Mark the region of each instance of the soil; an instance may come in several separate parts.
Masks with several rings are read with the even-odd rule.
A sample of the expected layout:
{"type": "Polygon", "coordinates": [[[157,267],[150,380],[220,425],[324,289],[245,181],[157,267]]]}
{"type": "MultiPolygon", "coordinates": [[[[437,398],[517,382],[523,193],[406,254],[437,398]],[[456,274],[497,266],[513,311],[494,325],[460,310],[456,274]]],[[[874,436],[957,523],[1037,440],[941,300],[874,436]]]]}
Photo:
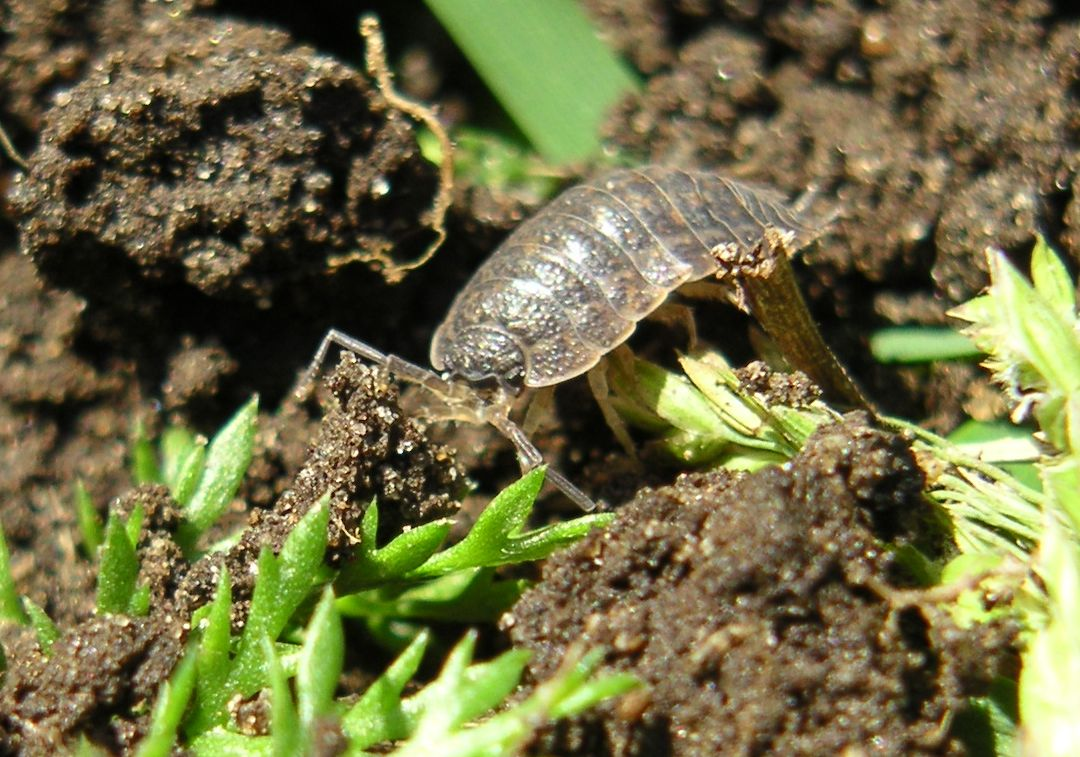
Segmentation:
{"type": "MultiPolygon", "coordinates": [[[[416,258],[437,234],[438,171],[419,154],[417,122],[362,73],[354,20],[364,9],[380,12],[401,91],[434,106],[448,124],[492,120],[493,105],[442,30],[421,8],[316,1],[280,14],[243,0],[11,0],[0,14],[0,121],[29,162],[27,171],[5,161],[0,251],[0,515],[18,589],[47,611],[64,633],[48,658],[17,628],[2,629],[9,667],[0,694],[0,750],[44,753],[82,733],[112,750],[126,751],[146,726],[139,703],[169,673],[184,640],[186,613],[205,600],[219,563],[186,565],[171,545],[175,506],[161,489],[132,490],[125,460],[137,426],[150,433],[173,421],[210,433],[254,392],[263,407],[256,459],[231,516],[248,535],[224,560],[239,577],[262,543],[277,545],[327,481],[338,481],[336,556],[373,492],[389,504],[386,532],[452,511],[466,473],[481,487],[466,510],[517,476],[512,453],[489,429],[468,429],[437,444],[403,411],[388,379],[345,361],[323,391],[323,411],[289,394],[331,325],[423,365],[427,341],[456,291],[500,238],[532,210],[529,198],[458,180],[447,217],[448,240],[432,261],[392,286],[387,269],[416,258]],[[79,541],[73,497],[81,481],[100,510],[155,502],[139,545],[160,611],[138,621],[93,616],[94,573],[79,541]]],[[[812,188],[814,209],[838,219],[798,263],[803,289],[831,344],[881,408],[947,431],[965,416],[991,418],[1005,407],[975,366],[954,364],[899,369],[874,364],[865,346],[873,329],[895,323],[944,324],[946,310],[985,285],[984,247],[999,246],[1021,263],[1038,230],[1076,265],[1080,260],[1080,20],[1065,2],[973,0],[761,3],[756,0],[587,0],[590,13],[641,74],[642,89],[617,105],[604,128],[609,147],[639,160],[715,170],[775,186],[795,197],[812,188]]],[[[691,753],[706,743],[745,753],[808,753],[876,740],[886,753],[957,751],[963,746],[937,722],[984,682],[1009,634],[980,638],[958,632],[898,581],[875,538],[917,538],[918,522],[884,523],[888,507],[918,513],[918,477],[901,442],[853,420],[823,432],[793,467],[737,480],[703,473],[634,496],[641,482],[670,483],[674,470],[633,471],[577,383],[558,390],[558,425],[537,443],[580,487],[620,509],[615,527],[549,562],[540,584],[507,619],[509,638],[538,650],[531,674],[542,677],[576,633],[613,644],[608,666],[635,671],[656,684],[647,700],[613,706],[545,737],[544,749],[591,754],[691,753]],[[693,659],[695,632],[727,655],[693,659]],[[822,647],[851,650],[837,660],[822,647]]],[[[746,321],[738,314],[702,304],[698,321],[702,337],[744,362],[752,357],[746,321]]],[[[783,392],[796,391],[753,368],[745,380],[783,392]]],[[[543,517],[562,517],[555,497],[543,517]]]]}

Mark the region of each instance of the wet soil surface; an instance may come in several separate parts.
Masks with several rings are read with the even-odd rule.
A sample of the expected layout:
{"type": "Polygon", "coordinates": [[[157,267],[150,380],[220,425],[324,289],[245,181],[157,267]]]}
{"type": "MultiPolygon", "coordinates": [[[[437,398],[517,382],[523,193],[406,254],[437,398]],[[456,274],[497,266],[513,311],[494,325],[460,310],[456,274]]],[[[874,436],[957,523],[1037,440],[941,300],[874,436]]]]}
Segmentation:
{"type": "MultiPolygon", "coordinates": [[[[324,392],[325,409],[285,400],[328,326],[338,326],[384,349],[425,364],[427,341],[456,291],[498,240],[532,209],[520,198],[459,181],[446,222],[449,240],[430,263],[391,287],[385,267],[414,259],[434,237],[437,170],[420,156],[416,123],[360,72],[355,19],[364,9],[381,12],[402,91],[436,106],[449,124],[481,118],[492,105],[436,23],[417,9],[313,1],[295,18],[238,0],[11,0],[0,15],[0,120],[29,160],[27,172],[5,163],[0,249],[0,513],[19,590],[45,609],[65,633],[48,659],[17,628],[3,630],[9,668],[0,696],[3,748],[44,752],[80,732],[117,751],[134,744],[143,726],[137,705],[171,669],[185,637],[186,613],[205,600],[219,565],[182,563],[169,538],[176,510],[160,489],[132,494],[125,463],[136,423],[151,433],[176,420],[209,434],[254,391],[264,407],[255,461],[232,515],[250,534],[225,560],[239,577],[260,543],[277,544],[327,480],[340,483],[338,555],[371,492],[394,504],[390,529],[450,511],[467,469],[488,495],[517,474],[511,453],[485,429],[457,437],[458,461],[400,412],[387,379],[346,364],[324,392]],[[139,620],[93,617],[93,570],[80,545],[72,497],[79,480],[102,512],[111,500],[157,502],[140,544],[159,612],[139,620]]],[[[641,73],[643,89],[618,105],[604,128],[609,145],[641,160],[716,170],[771,184],[795,197],[812,187],[819,212],[838,212],[828,233],[802,256],[798,275],[828,338],[881,407],[946,431],[965,415],[989,418],[1003,407],[974,366],[953,364],[901,370],[874,365],[864,346],[871,329],[894,323],[944,323],[946,310],[985,284],[984,246],[999,246],[1021,261],[1039,230],[1076,264],[1080,259],[1080,21],[1064,2],[757,2],[753,0],[589,0],[586,7],[641,73]]],[[[916,525],[882,522],[889,508],[915,513],[918,478],[900,442],[853,422],[830,429],[793,466],[737,481],[705,474],[632,498],[638,482],[579,385],[559,388],[560,426],[538,441],[585,488],[624,508],[614,528],[550,563],[543,581],[514,613],[510,637],[537,650],[534,676],[550,670],[574,633],[613,644],[610,666],[635,670],[655,684],[649,697],[548,735],[545,748],[581,753],[694,753],[695,744],[748,753],[816,751],[878,738],[891,751],[951,752],[961,746],[936,725],[988,672],[971,660],[1001,644],[957,632],[916,596],[899,590],[875,539],[915,535],[916,525]],[[832,643],[852,652],[841,660],[821,651],[832,643]],[[870,456],[852,465],[852,448],[870,456]]],[[[749,359],[745,320],[714,308],[698,321],[705,340],[749,359]]],[[[651,482],[671,481],[672,471],[648,471],[651,482]]]]}

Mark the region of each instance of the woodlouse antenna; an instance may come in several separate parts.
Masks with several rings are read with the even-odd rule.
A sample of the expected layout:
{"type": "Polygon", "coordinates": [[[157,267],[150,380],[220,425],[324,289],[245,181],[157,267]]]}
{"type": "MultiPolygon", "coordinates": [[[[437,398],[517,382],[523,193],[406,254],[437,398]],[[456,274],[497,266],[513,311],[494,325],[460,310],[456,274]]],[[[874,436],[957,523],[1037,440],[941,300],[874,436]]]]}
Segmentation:
{"type": "MultiPolygon", "coordinates": [[[[296,393],[302,396],[306,393],[317,376],[331,346],[337,346],[350,351],[362,358],[385,369],[400,379],[423,387],[456,408],[464,408],[472,421],[489,423],[513,444],[523,473],[546,464],[541,454],[518,425],[509,418],[509,398],[503,393],[493,400],[486,400],[473,388],[464,382],[451,380],[392,354],[386,354],[366,343],[336,329],[331,329],[324,337],[312,361],[300,382],[296,393]]],[[[560,473],[549,466],[546,472],[546,479],[583,510],[588,512],[596,509],[596,503],[560,473]]]]}

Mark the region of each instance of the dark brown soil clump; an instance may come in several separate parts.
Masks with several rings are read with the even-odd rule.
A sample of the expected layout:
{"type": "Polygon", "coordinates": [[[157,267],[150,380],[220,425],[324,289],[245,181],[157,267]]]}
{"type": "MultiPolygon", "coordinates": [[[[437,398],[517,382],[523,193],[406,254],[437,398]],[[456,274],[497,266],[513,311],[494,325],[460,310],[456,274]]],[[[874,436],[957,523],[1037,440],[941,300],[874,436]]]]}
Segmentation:
{"type": "Polygon", "coordinates": [[[541,584],[525,596],[503,622],[514,641],[534,650],[533,674],[538,678],[551,674],[571,645],[606,646],[608,668],[635,673],[650,687],[637,704],[609,705],[604,712],[549,734],[543,745],[560,753],[589,755],[830,754],[873,742],[882,754],[953,754],[962,751],[946,725],[965,697],[987,685],[1001,647],[986,647],[986,632],[962,633],[916,591],[898,591],[895,564],[880,540],[917,538],[919,521],[929,513],[921,499],[922,475],[903,441],[853,418],[819,430],[789,467],[768,469],[741,478],[722,473],[683,476],[673,487],[643,492],[621,512],[615,526],[550,559],[541,584]]]}
{"type": "Polygon", "coordinates": [[[98,58],[82,82],[59,96],[46,118],[38,149],[29,156],[31,171],[19,180],[9,196],[20,224],[22,248],[53,281],[113,307],[147,316],[148,292],[184,283],[209,297],[223,296],[268,305],[279,286],[297,286],[329,271],[334,256],[371,256],[395,248],[401,255],[405,236],[416,235],[437,187],[436,168],[419,156],[409,119],[391,108],[358,73],[307,47],[295,45],[286,34],[233,21],[192,18],[178,21],[154,20],[127,44],[98,58]]]}

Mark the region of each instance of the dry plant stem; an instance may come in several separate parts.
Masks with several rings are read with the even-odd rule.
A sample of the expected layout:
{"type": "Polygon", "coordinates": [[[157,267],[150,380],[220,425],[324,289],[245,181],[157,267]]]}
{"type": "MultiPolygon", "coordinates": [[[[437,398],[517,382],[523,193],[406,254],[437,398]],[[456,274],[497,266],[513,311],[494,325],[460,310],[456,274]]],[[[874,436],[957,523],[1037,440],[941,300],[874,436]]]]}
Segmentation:
{"type": "Polygon", "coordinates": [[[386,55],[385,43],[378,20],[374,15],[365,15],[360,19],[359,32],[366,45],[365,66],[368,73],[374,80],[381,95],[389,107],[397,109],[418,121],[428,128],[439,142],[442,155],[439,165],[439,185],[430,209],[426,211],[424,221],[437,236],[418,258],[408,263],[397,263],[380,250],[364,256],[358,253],[335,256],[331,262],[335,267],[354,261],[377,263],[384,278],[391,284],[400,283],[408,272],[425,264],[434,254],[446,239],[445,216],[450,204],[453,181],[453,144],[433,110],[400,94],[394,87],[386,55]]]}
{"type": "Polygon", "coordinates": [[[776,343],[785,357],[794,367],[810,376],[831,399],[845,401],[876,414],[873,407],[825,342],[807,307],[797,283],[789,258],[787,243],[783,235],[773,229],[767,229],[762,244],[756,252],[761,258],[748,265],[736,263],[731,272],[740,289],[747,309],[776,343]]]}

